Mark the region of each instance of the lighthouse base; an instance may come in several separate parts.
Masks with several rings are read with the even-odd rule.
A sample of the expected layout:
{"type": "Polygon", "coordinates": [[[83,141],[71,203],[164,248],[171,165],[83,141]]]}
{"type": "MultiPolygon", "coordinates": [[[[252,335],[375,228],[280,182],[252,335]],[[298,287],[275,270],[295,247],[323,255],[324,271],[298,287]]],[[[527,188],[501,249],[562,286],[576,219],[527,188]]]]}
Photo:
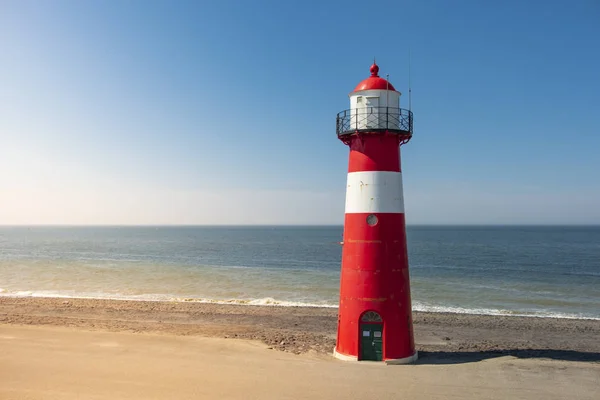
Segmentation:
{"type": "MultiPolygon", "coordinates": [[[[416,362],[418,359],[418,353],[416,350],[413,355],[408,357],[397,359],[389,359],[381,361],[389,365],[397,365],[410,364],[416,362]]],[[[336,349],[334,348],[333,354],[335,358],[344,361],[351,361],[358,362],[358,356],[352,356],[338,353],[336,349]]]]}
{"type": "Polygon", "coordinates": [[[385,363],[389,365],[395,365],[410,364],[416,362],[418,359],[418,353],[416,350],[415,353],[411,356],[403,358],[398,359],[394,359],[384,360],[385,363]]]}
{"type": "Polygon", "coordinates": [[[338,353],[336,349],[334,348],[333,354],[335,358],[339,359],[343,361],[358,361],[358,357],[356,356],[352,356],[339,353],[338,353]]]}

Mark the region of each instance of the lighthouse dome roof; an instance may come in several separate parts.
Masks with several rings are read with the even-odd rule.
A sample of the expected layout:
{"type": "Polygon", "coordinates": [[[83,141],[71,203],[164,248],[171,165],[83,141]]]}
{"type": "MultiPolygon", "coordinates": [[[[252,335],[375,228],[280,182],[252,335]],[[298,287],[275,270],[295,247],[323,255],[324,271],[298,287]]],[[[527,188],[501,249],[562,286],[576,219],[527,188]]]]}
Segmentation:
{"type": "Polygon", "coordinates": [[[370,68],[371,76],[365,79],[358,84],[354,90],[354,92],[366,90],[386,90],[397,91],[394,87],[390,82],[385,79],[381,78],[378,74],[379,70],[379,66],[374,62],[370,68]]]}

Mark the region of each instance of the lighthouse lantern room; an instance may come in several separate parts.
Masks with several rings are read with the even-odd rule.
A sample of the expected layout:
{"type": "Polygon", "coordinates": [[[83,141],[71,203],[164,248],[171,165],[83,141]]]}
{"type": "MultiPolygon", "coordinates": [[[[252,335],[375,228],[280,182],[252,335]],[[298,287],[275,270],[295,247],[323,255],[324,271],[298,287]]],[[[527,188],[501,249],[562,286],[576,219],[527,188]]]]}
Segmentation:
{"type": "Polygon", "coordinates": [[[350,148],[346,194],[337,340],[334,356],[344,360],[362,360],[385,361],[389,363],[410,363],[417,359],[417,354],[414,347],[402,180],[400,161],[400,146],[411,140],[413,129],[412,111],[400,108],[400,94],[389,81],[378,76],[379,68],[375,63],[370,68],[371,76],[359,83],[350,95],[350,109],[338,113],[336,123],[337,137],[350,148]]]}

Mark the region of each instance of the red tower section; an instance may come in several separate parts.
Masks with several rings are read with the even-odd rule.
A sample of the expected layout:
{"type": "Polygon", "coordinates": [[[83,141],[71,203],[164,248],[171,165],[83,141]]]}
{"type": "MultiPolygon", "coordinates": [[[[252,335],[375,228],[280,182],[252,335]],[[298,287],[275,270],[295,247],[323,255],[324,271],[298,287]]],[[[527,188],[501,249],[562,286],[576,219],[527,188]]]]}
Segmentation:
{"type": "Polygon", "coordinates": [[[370,68],[371,76],[359,83],[350,95],[351,108],[338,114],[336,127],[338,138],[350,148],[346,196],[337,342],[334,354],[340,359],[385,361],[389,363],[411,363],[418,357],[414,346],[403,194],[399,147],[411,139],[413,127],[412,111],[400,109],[400,93],[385,79],[378,76],[379,67],[374,63],[370,68]]]}

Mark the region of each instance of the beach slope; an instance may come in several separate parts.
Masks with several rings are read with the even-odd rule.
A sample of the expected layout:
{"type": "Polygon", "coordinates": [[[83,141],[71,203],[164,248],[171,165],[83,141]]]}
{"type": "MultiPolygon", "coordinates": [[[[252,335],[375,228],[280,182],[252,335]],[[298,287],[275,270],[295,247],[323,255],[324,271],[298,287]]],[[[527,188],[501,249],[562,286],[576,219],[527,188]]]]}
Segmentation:
{"type": "Polygon", "coordinates": [[[412,366],[388,366],[376,363],[348,363],[315,354],[296,355],[267,349],[267,345],[253,341],[170,335],[105,332],[53,327],[21,327],[0,325],[0,399],[197,399],[201,398],[236,399],[331,399],[339,398],[414,399],[597,399],[598,379],[600,375],[600,365],[596,363],[557,361],[542,359],[522,359],[506,356],[474,362],[454,363],[445,365],[424,363],[412,366]]]}
{"type": "Polygon", "coordinates": [[[100,300],[13,298],[0,298],[0,399],[187,399],[208,398],[231,399],[330,399],[334,398],[421,399],[596,399],[600,374],[600,321],[415,313],[415,332],[420,358],[416,365],[390,366],[380,363],[350,363],[337,360],[331,356],[335,335],[336,309],[239,306],[189,303],[146,302],[100,300]]]}

